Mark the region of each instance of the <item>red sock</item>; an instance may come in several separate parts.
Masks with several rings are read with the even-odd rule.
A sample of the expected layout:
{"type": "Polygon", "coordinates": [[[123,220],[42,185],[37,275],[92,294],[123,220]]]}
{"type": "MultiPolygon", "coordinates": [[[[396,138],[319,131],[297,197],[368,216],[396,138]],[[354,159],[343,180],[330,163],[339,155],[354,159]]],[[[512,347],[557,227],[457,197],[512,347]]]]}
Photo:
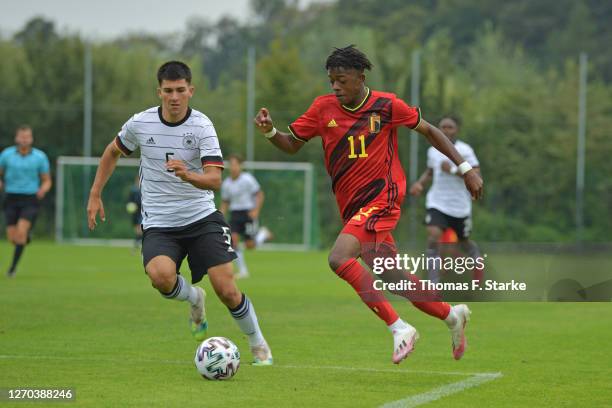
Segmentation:
{"type": "MultiPolygon", "coordinates": [[[[439,294],[433,291],[417,289],[410,291],[399,291],[393,293],[403,297],[410,301],[416,308],[432,316],[443,320],[447,317],[452,307],[447,303],[441,302],[439,294]]],[[[392,236],[388,235],[383,243],[376,248],[372,246],[362,248],[362,255],[365,262],[372,268],[373,266],[373,259],[376,257],[388,258],[386,257],[394,258],[397,253],[396,245],[392,236]]],[[[393,281],[404,280],[409,280],[415,282],[417,288],[421,288],[420,281],[415,275],[398,271],[394,276],[393,281]]]]}
{"type": "Polygon", "coordinates": [[[351,258],[336,270],[336,274],[351,285],[358,294],[363,302],[381,319],[388,325],[394,323],[400,317],[398,315],[381,291],[374,289],[374,280],[370,274],[355,258],[351,258]]]}
{"type": "Polygon", "coordinates": [[[483,280],[484,274],[484,269],[482,268],[474,268],[473,275],[473,280],[475,280],[479,282],[480,284],[483,280]]]}
{"type": "MultiPolygon", "coordinates": [[[[425,290],[417,290],[413,291],[406,291],[398,294],[408,299],[418,309],[434,317],[444,320],[450,312],[451,308],[450,304],[445,302],[439,301],[440,297],[439,294],[433,291],[425,290]]],[[[404,277],[416,283],[417,287],[421,287],[419,278],[413,275],[409,275],[404,277]]]]}
{"type": "Polygon", "coordinates": [[[450,312],[451,307],[448,303],[444,302],[418,302],[416,301],[411,303],[420,310],[430,315],[438,318],[442,320],[446,319],[450,312]]]}

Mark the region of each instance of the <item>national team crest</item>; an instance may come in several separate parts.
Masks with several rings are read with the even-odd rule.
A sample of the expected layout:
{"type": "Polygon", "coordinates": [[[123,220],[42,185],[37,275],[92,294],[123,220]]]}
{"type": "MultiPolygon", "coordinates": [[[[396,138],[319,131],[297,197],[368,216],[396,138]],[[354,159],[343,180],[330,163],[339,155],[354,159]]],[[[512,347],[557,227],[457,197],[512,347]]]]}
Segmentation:
{"type": "Polygon", "coordinates": [[[380,114],[379,116],[378,113],[372,113],[372,114],[369,119],[369,127],[370,133],[372,133],[376,134],[380,132],[381,122],[380,114]]]}
{"type": "Polygon", "coordinates": [[[188,149],[192,149],[196,148],[196,139],[194,134],[192,133],[186,133],[183,135],[183,139],[182,141],[184,148],[188,149]]]}

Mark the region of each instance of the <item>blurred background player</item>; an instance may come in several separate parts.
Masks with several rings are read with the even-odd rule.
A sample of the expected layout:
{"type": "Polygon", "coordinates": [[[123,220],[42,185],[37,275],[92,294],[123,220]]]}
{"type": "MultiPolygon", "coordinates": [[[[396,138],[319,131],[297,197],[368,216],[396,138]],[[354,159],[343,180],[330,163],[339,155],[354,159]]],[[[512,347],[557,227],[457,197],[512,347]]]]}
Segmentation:
{"type": "MultiPolygon", "coordinates": [[[[481,256],[480,250],[477,244],[469,238],[472,228],[471,208],[472,209],[471,197],[456,166],[444,155],[434,147],[430,147],[427,152],[427,168],[421,176],[410,188],[410,195],[419,196],[428,182],[433,179],[432,185],[426,196],[426,213],[425,223],[427,227],[428,238],[427,243],[427,256],[431,258],[439,258],[441,254],[441,245],[452,244],[455,237],[448,229],[453,229],[458,241],[459,249],[468,256],[474,259],[481,256]]],[[[439,127],[475,171],[480,174],[479,162],[471,146],[457,138],[460,124],[459,119],[447,115],[439,123],[439,127]]],[[[429,279],[436,282],[440,282],[440,271],[436,267],[436,262],[427,262],[430,267],[428,271],[429,279]]],[[[482,280],[484,271],[476,267],[473,278],[478,281],[482,280]]]]}
{"type": "Polygon", "coordinates": [[[158,88],[157,92],[162,104],[136,114],[126,122],[114,140],[108,144],[101,158],[90,193],[87,209],[89,229],[93,230],[97,225],[97,215],[105,222],[102,192],[121,155],[129,155],[139,147],[141,151],[140,171],[143,213],[143,232],[142,251],[143,265],[152,285],[164,298],[190,303],[191,333],[198,342],[206,339],[207,325],[205,310],[205,291],[199,286],[194,286],[206,275],[221,302],[225,305],[242,332],[247,336],[255,365],[272,365],[272,354],[260,329],[255,310],[249,298],[239,290],[234,279],[232,262],[235,256],[231,243],[230,229],[220,212],[216,210],[213,190],[218,190],[222,182],[223,158],[215,128],[208,116],[188,106],[194,92],[190,67],[179,61],[170,61],[163,64],[157,71],[158,88]],[[180,266],[186,257],[192,274],[190,283],[180,273],[180,266]]]}
{"type": "Polygon", "coordinates": [[[131,186],[126,207],[127,212],[131,215],[133,229],[134,231],[134,251],[140,247],[142,239],[142,215],[141,211],[142,209],[140,185],[140,177],[137,175],[132,186],[131,186]]]}
{"type": "Polygon", "coordinates": [[[230,210],[230,225],[232,233],[232,245],[236,252],[239,271],[237,278],[249,277],[249,273],[244,256],[244,252],[240,247],[240,236],[244,239],[246,249],[252,249],[261,244],[270,238],[270,231],[265,227],[259,228],[259,215],[264,202],[264,193],[254,176],[247,172],[242,171],[242,158],[237,155],[229,156],[230,176],[225,179],[221,187],[221,194],[222,200],[220,211],[227,217],[227,211],[230,210]]]}
{"type": "MultiPolygon", "coordinates": [[[[326,168],[332,180],[332,186],[344,225],[329,255],[329,265],[336,274],[350,284],[370,309],[386,323],[394,338],[393,363],[399,363],[411,352],[418,337],[416,329],[401,319],[381,292],[375,290],[373,278],[357,259],[361,257],[371,268],[373,259],[378,256],[393,257],[397,252],[392,234],[400,216],[400,207],[406,191],[405,177],[397,152],[397,128],[401,126],[409,127],[426,136],[430,143],[445,153],[461,170],[465,184],[476,199],[482,195],[482,181],[442,132],[421,118],[420,109],[409,106],[393,94],[369,90],[365,85],[365,72],[373,66],[363,53],[351,45],[344,48],[336,48],[328,58],[325,65],[333,93],[316,98],[307,111],[289,126],[289,134],[277,130],[267,109],[262,107],[254,120],[258,128],[279,150],[292,154],[298,152],[312,137],[321,136],[325,155],[326,168]],[[385,253],[378,252],[384,246],[385,253]]],[[[428,294],[416,300],[413,293],[402,291],[396,293],[407,298],[419,309],[446,322],[451,332],[454,359],[462,358],[465,348],[464,328],[470,313],[466,305],[451,306],[443,302],[431,301],[435,297],[428,294]]],[[[417,279],[394,271],[392,276],[386,273],[382,275],[383,279],[417,279]]]]}
{"type": "Polygon", "coordinates": [[[4,149],[0,155],[0,189],[4,188],[5,194],[4,210],[7,228],[7,238],[15,247],[12,261],[6,276],[13,277],[16,272],[16,268],[25,247],[30,241],[30,231],[35,222],[41,202],[52,186],[49,161],[45,153],[39,149],[33,148],[33,133],[31,127],[27,125],[23,125],[17,128],[15,138],[15,146],[4,149]]]}

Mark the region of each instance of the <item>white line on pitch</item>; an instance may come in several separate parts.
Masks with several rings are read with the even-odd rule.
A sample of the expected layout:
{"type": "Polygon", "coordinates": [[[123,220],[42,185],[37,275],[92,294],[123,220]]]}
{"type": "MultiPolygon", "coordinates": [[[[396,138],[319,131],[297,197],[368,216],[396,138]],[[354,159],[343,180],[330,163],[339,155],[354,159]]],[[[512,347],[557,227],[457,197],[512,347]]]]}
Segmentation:
{"type": "Polygon", "coordinates": [[[419,406],[465,390],[470,388],[475,387],[496,379],[502,377],[502,373],[498,372],[499,373],[484,373],[476,374],[469,378],[463,380],[438,387],[420,394],[410,396],[403,399],[387,403],[381,406],[380,408],[411,408],[419,406]]]}
{"type": "MultiPolygon", "coordinates": [[[[275,364],[273,367],[287,369],[303,369],[326,370],[338,370],[364,372],[393,373],[404,373],[408,374],[413,373],[439,375],[466,376],[501,376],[501,373],[484,373],[435,371],[404,369],[383,369],[363,367],[331,366],[292,365],[281,365],[275,364]]],[[[192,364],[191,360],[171,360],[149,359],[130,359],[96,358],[86,357],[54,356],[18,355],[0,355],[0,359],[56,360],[97,362],[123,363],[150,363],[180,365],[185,365],[192,364]]]]}
{"type": "Polygon", "coordinates": [[[416,373],[423,374],[442,375],[465,376],[488,375],[494,375],[498,373],[485,373],[463,372],[434,371],[403,369],[386,369],[368,368],[337,366],[312,366],[290,365],[277,365],[277,367],[285,368],[306,369],[323,369],[338,370],[357,371],[370,372],[393,373],[416,373]]]}

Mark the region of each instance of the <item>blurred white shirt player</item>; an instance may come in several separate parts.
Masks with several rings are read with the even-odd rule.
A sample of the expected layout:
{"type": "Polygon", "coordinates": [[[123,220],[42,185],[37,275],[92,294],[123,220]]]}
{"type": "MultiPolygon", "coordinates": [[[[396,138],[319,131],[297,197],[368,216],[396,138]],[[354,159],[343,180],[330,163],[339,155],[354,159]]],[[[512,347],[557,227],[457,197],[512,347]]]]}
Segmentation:
{"type": "Polygon", "coordinates": [[[236,250],[238,267],[239,271],[237,277],[244,278],[250,276],[244,257],[244,253],[240,245],[240,238],[242,237],[246,248],[251,250],[271,238],[271,232],[265,227],[259,227],[259,214],[264,202],[264,193],[254,176],[247,172],[242,172],[242,158],[237,155],[229,155],[230,176],[225,179],[221,187],[221,194],[222,202],[220,210],[227,218],[229,209],[229,220],[232,233],[232,246],[236,250]]]}
{"type": "MultiPolygon", "coordinates": [[[[433,178],[432,185],[426,196],[426,208],[427,212],[425,220],[428,233],[427,256],[436,258],[441,256],[440,242],[442,235],[446,230],[451,229],[455,232],[460,249],[470,257],[475,259],[481,256],[479,247],[470,237],[472,229],[472,199],[456,166],[443,154],[431,146],[427,153],[427,169],[415,183],[410,187],[410,194],[416,196],[421,195],[425,184],[433,178]]],[[[439,126],[443,133],[454,143],[455,147],[465,159],[476,171],[480,172],[480,164],[471,146],[456,138],[459,131],[459,120],[453,117],[447,116],[440,121],[439,126]]],[[[430,280],[437,282],[440,280],[440,272],[433,267],[428,270],[430,280]]],[[[474,268],[473,280],[481,281],[484,273],[482,269],[474,268]]]]}

